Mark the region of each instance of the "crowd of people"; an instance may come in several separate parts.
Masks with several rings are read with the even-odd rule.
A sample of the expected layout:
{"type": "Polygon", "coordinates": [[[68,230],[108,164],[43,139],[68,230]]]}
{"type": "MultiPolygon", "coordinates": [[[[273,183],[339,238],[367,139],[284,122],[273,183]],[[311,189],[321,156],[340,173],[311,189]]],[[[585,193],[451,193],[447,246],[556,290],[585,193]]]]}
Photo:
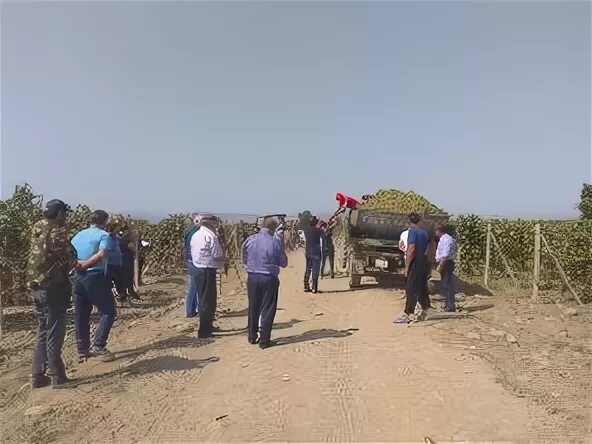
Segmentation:
{"type": "Polygon", "coordinates": [[[73,294],[75,323],[76,349],[79,358],[104,357],[108,358],[110,354],[106,347],[111,328],[116,316],[115,300],[113,290],[114,282],[120,298],[138,297],[133,286],[133,273],[129,275],[129,255],[127,251],[125,226],[109,225],[109,214],[102,210],[97,210],[92,213],[89,226],[81,230],[70,240],[66,219],[71,208],[61,200],[52,200],[47,203],[43,212],[43,219],[33,227],[32,248],[27,271],[29,288],[36,306],[38,321],[37,341],[32,366],[32,387],[36,388],[51,385],[55,388],[71,387],[74,383],[67,376],[61,353],[66,331],[66,313],[71,304],[73,294]],[[94,306],[99,313],[100,320],[91,344],[90,331],[90,317],[94,306]],[[73,270],[74,275],[72,281],[69,276],[73,270]]]}
{"type": "MultiPolygon", "coordinates": [[[[112,357],[106,346],[116,315],[115,298],[138,298],[133,283],[133,255],[129,247],[129,229],[120,220],[110,220],[107,212],[100,210],[93,211],[89,226],[70,239],[65,219],[71,208],[61,200],[50,200],[45,207],[42,220],[33,228],[32,251],[28,266],[29,287],[37,309],[38,323],[37,341],[32,364],[32,388],[50,386],[57,388],[75,387],[76,382],[68,378],[61,354],[66,332],[66,314],[73,295],[75,320],[76,350],[79,358],[112,357]],[[90,317],[94,306],[101,318],[92,341],[90,335],[90,317]]],[[[248,342],[264,349],[271,345],[271,332],[277,308],[280,269],[288,266],[287,247],[284,238],[285,226],[273,216],[263,218],[259,231],[246,239],[242,246],[242,263],[247,273],[248,315],[248,342]]],[[[213,336],[217,297],[217,273],[228,265],[222,222],[213,214],[199,214],[193,218],[183,237],[189,285],[185,302],[186,317],[199,317],[198,339],[207,339],[213,336]]],[[[446,227],[438,226],[434,241],[419,225],[420,217],[411,213],[408,218],[409,229],[402,234],[400,248],[405,253],[406,301],[404,312],[394,322],[405,323],[413,321],[417,303],[421,308],[417,320],[425,318],[430,302],[427,286],[432,255],[441,276],[447,311],[455,311],[453,280],[455,241],[446,227]]],[[[313,216],[308,226],[304,227],[306,266],[304,280],[304,292],[319,293],[319,277],[323,276],[328,258],[331,279],[335,276],[333,234],[337,221],[333,218],[326,223],[313,216]]]]}

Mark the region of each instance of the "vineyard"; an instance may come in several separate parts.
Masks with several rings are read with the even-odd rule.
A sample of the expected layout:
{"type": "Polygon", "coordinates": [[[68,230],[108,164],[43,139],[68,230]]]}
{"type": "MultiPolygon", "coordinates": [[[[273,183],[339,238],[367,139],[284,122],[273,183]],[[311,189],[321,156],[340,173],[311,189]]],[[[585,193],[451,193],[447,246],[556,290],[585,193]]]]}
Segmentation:
{"type": "MultiPolygon", "coordinates": [[[[28,185],[16,187],[14,194],[10,199],[0,201],[0,294],[4,305],[14,305],[26,303],[26,267],[30,249],[31,228],[41,218],[43,201],[42,197],[35,194],[28,185]]],[[[138,241],[131,247],[137,249],[143,276],[163,276],[178,273],[184,268],[182,235],[190,219],[188,214],[174,214],[156,224],[115,215],[121,219],[125,219],[135,234],[137,240],[141,239],[150,244],[149,248],[140,248],[138,241]]],[[[224,225],[225,239],[225,247],[232,264],[236,263],[239,256],[240,245],[253,231],[253,223],[240,222],[224,225]]],[[[87,226],[92,211],[88,206],[78,205],[67,219],[68,226],[71,236],[87,226]]]]}
{"type": "MultiPolygon", "coordinates": [[[[566,287],[584,302],[590,302],[592,293],[592,221],[585,219],[573,221],[489,220],[473,215],[461,215],[452,219],[459,245],[458,270],[463,277],[486,280],[494,284],[498,281],[510,282],[517,287],[532,288],[534,284],[542,291],[560,291],[566,287]]],[[[32,225],[41,218],[43,200],[27,185],[17,187],[11,198],[0,202],[0,292],[4,306],[26,303],[25,270],[30,247],[30,234],[32,225]]],[[[138,254],[143,276],[162,276],[180,272],[183,268],[182,233],[187,226],[188,214],[174,214],[156,224],[131,219],[127,221],[139,238],[149,242],[150,247],[139,249],[138,254]]],[[[380,209],[392,208],[395,204],[409,210],[420,205],[425,211],[443,213],[440,209],[415,193],[401,193],[394,190],[381,190],[364,204],[370,207],[380,209]]],[[[239,258],[240,246],[253,229],[252,223],[240,223],[224,225],[226,247],[229,256],[235,264],[239,258]]],[[[72,235],[87,225],[91,211],[89,207],[82,205],[75,208],[67,222],[72,235]]],[[[580,206],[583,215],[590,212],[592,193],[585,185],[580,206]]],[[[336,243],[342,241],[336,235],[336,243]]]]}

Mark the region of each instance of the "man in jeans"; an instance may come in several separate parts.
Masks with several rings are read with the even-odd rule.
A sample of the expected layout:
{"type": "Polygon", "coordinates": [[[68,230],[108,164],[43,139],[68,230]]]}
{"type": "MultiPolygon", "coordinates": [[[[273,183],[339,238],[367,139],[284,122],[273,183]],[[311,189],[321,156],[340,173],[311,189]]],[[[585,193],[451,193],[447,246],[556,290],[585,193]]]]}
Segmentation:
{"type": "Polygon", "coordinates": [[[455,264],[454,260],[456,253],[457,246],[456,241],[450,234],[448,227],[442,225],[437,227],[436,235],[439,240],[436,252],[437,269],[441,276],[441,287],[445,301],[444,311],[449,312],[455,312],[456,310],[454,279],[453,273],[455,268],[455,264]]]}
{"type": "Polygon", "coordinates": [[[111,357],[106,348],[108,337],[116,315],[115,304],[108,276],[105,269],[107,256],[110,249],[110,236],[105,230],[109,217],[105,211],[97,210],[92,213],[90,227],[79,232],[72,240],[72,244],[76,250],[80,263],[80,267],[77,271],[74,283],[75,306],[75,323],[78,358],[84,359],[95,356],[111,357]],[[96,331],[92,348],[90,342],[90,317],[93,306],[97,308],[100,314],[100,321],[96,331]]]}
{"type": "Polygon", "coordinates": [[[71,209],[62,201],[56,199],[48,202],[43,212],[44,219],[34,225],[32,236],[32,249],[27,268],[27,279],[37,311],[38,327],[35,351],[33,356],[31,385],[34,389],[52,385],[52,388],[63,388],[70,387],[75,384],[67,377],[64,362],[60,356],[66,333],[66,313],[71,297],[70,270],[78,267],[75,251],[70,244],[68,230],[65,225],[66,215],[71,209]]]}
{"type": "Polygon", "coordinates": [[[190,225],[183,234],[184,248],[184,258],[186,265],[188,277],[188,290],[185,302],[186,317],[191,318],[199,315],[198,307],[199,303],[198,304],[197,285],[195,279],[195,275],[196,269],[192,262],[191,247],[191,238],[199,228],[199,219],[196,214],[192,220],[191,219],[190,225]]]}
{"type": "Polygon", "coordinates": [[[322,254],[321,239],[323,232],[317,225],[319,222],[315,215],[312,219],[309,226],[304,229],[305,240],[305,258],[306,260],[304,280],[304,291],[307,292],[318,293],[318,281],[321,268],[321,258],[322,254]],[[312,290],[310,284],[311,276],[312,274],[312,290]]]}

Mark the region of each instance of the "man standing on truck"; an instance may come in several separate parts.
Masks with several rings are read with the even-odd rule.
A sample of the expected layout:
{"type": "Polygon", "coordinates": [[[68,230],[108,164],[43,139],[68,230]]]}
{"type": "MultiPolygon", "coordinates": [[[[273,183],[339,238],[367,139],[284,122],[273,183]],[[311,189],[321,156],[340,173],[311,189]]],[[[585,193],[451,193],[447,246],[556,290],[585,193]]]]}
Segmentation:
{"type": "Polygon", "coordinates": [[[424,320],[430,305],[427,287],[428,259],[426,253],[430,240],[428,232],[418,226],[421,219],[419,215],[415,213],[408,214],[408,222],[409,232],[407,242],[407,248],[405,258],[405,275],[407,279],[406,290],[406,302],[404,312],[394,322],[398,324],[405,324],[411,322],[414,317],[415,307],[418,301],[421,306],[421,311],[417,319],[424,320]]]}
{"type": "Polygon", "coordinates": [[[315,215],[310,222],[310,226],[305,228],[304,232],[305,238],[305,247],[306,267],[304,279],[304,291],[316,293],[318,292],[318,284],[321,262],[321,239],[323,232],[321,228],[317,227],[318,219],[315,215]],[[312,275],[312,288],[311,290],[310,283],[311,273],[312,275]]]}

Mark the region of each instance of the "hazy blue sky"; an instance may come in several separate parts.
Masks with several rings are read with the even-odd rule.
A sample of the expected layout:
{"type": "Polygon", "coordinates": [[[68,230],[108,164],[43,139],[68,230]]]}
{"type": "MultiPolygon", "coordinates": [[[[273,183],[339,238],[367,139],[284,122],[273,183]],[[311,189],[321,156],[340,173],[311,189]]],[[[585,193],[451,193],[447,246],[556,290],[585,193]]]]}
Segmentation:
{"type": "Polygon", "coordinates": [[[2,8],[2,196],[8,196],[16,183],[27,181],[46,196],[108,209],[161,213],[196,210],[250,213],[333,209],[337,190],[359,196],[382,187],[417,190],[448,211],[515,216],[566,216],[574,214],[582,182],[591,180],[590,2],[277,2],[239,2],[3,3],[2,8]]]}

